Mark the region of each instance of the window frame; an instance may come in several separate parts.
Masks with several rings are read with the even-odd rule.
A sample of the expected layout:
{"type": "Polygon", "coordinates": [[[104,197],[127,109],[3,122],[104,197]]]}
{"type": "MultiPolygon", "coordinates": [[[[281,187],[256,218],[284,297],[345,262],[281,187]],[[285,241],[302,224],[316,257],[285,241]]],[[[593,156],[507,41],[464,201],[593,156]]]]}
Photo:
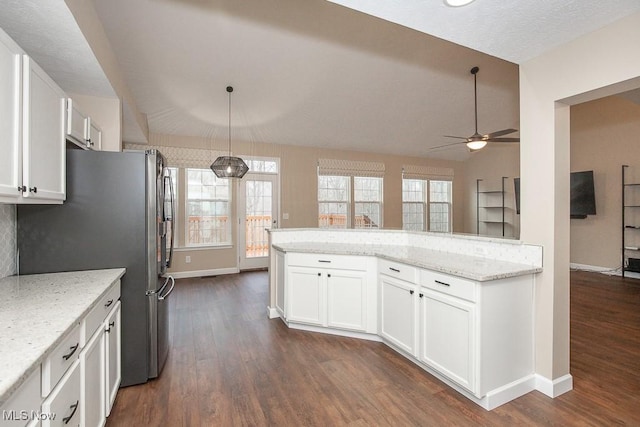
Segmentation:
{"type": "Polygon", "coordinates": [[[189,249],[224,248],[228,248],[233,246],[232,224],[233,220],[232,215],[232,180],[227,178],[217,178],[210,169],[185,167],[183,168],[184,174],[184,207],[185,211],[184,228],[184,238],[183,247],[189,249]],[[189,203],[194,201],[201,202],[227,202],[227,215],[226,230],[227,240],[223,242],[192,243],[190,240],[189,219],[189,203]],[[189,199],[189,170],[209,172],[213,175],[214,181],[223,180],[227,180],[227,199],[218,198],[208,199],[189,199]]]}
{"type": "Polygon", "coordinates": [[[317,184],[318,222],[318,228],[327,229],[352,229],[383,228],[384,206],[383,197],[384,199],[384,178],[373,176],[363,176],[355,174],[349,175],[330,175],[317,173],[317,184]],[[320,177],[339,177],[347,179],[347,200],[332,200],[328,199],[324,200],[320,200],[320,177]],[[320,217],[321,213],[321,204],[342,203],[346,204],[346,223],[344,227],[328,226],[321,225],[320,217]],[[365,204],[377,204],[379,207],[379,223],[374,227],[356,227],[356,203],[365,204]],[[379,180],[379,201],[363,200],[356,200],[356,179],[374,179],[379,180]]]}
{"type": "Polygon", "coordinates": [[[403,177],[402,196],[402,226],[403,230],[414,231],[425,231],[437,233],[451,233],[453,229],[453,180],[441,179],[434,179],[426,178],[422,179],[418,178],[407,178],[403,177]],[[405,205],[409,204],[418,204],[422,205],[422,230],[408,230],[405,226],[404,218],[405,212],[405,205]],[[447,215],[447,231],[433,230],[433,226],[431,218],[432,210],[432,205],[446,205],[448,210],[447,215]],[[423,201],[405,201],[404,180],[416,181],[420,181],[424,182],[423,187],[423,201]],[[436,182],[450,182],[449,201],[445,202],[433,202],[431,194],[432,184],[436,182]]]}

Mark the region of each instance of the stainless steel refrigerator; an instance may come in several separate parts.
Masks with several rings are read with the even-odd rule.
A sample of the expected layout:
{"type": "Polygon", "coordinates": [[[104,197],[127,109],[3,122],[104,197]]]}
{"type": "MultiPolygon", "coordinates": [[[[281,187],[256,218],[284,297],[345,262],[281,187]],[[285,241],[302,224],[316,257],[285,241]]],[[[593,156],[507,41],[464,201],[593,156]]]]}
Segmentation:
{"type": "Polygon", "coordinates": [[[159,375],[167,358],[169,348],[168,297],[176,283],[167,273],[173,252],[174,220],[174,205],[173,188],[164,157],[158,151],[134,152],[100,152],[68,149],[67,154],[67,198],[63,205],[18,205],[18,238],[19,274],[28,274],[123,267],[127,269],[121,283],[122,331],[122,386],[142,383],[159,375]]]}

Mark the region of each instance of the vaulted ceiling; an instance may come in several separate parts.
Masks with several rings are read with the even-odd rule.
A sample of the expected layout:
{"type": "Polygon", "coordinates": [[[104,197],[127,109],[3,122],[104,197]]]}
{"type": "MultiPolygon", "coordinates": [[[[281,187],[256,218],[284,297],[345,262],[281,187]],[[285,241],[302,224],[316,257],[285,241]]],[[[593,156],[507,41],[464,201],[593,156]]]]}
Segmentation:
{"type": "MultiPolygon", "coordinates": [[[[479,132],[483,133],[519,125],[518,63],[640,9],[640,1],[568,0],[561,2],[478,0],[464,8],[449,8],[439,0],[395,0],[387,3],[358,0],[169,0],[94,0],[94,5],[136,104],[135,108],[147,115],[150,133],[200,136],[226,140],[228,117],[226,85],[233,85],[232,112],[233,138],[248,141],[315,146],[464,160],[469,155],[463,145],[450,149],[432,151],[428,148],[449,142],[442,134],[469,135],[474,132],[472,66],[479,66],[478,83],[479,132]]],[[[69,92],[108,97],[108,83],[95,63],[78,61],[82,54],[70,46],[91,54],[72,19],[62,0],[1,0],[0,26],[9,32],[69,92]]],[[[124,141],[140,142],[142,135],[128,119],[125,105],[124,141]]]]}

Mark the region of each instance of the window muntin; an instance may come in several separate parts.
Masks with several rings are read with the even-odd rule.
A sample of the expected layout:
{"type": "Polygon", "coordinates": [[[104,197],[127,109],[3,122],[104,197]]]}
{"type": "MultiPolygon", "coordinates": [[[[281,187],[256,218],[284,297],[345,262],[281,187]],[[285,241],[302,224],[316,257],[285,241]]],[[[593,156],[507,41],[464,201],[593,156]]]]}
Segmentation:
{"type": "Polygon", "coordinates": [[[186,205],[187,227],[186,246],[208,246],[231,245],[230,197],[230,180],[217,178],[210,169],[195,169],[187,168],[186,173],[187,182],[186,205]]]}

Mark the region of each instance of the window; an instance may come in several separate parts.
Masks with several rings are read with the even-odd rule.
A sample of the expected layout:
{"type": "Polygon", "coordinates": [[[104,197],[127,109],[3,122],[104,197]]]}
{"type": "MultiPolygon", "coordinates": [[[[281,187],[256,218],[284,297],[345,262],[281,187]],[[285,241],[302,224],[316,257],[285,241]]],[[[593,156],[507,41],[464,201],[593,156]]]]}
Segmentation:
{"type": "Polygon", "coordinates": [[[348,220],[350,196],[350,177],[344,176],[318,176],[318,191],[319,213],[319,227],[324,228],[347,228],[349,225],[348,220]]]}
{"type": "Polygon", "coordinates": [[[403,179],[403,229],[417,231],[451,232],[451,225],[452,182],[448,180],[403,179]]]}
{"type": "Polygon", "coordinates": [[[404,230],[421,231],[426,230],[425,226],[426,190],[427,181],[415,179],[403,179],[403,228],[404,230]]]}
{"type": "Polygon", "coordinates": [[[378,228],[381,224],[382,181],[382,178],[368,177],[353,177],[354,187],[355,220],[354,228],[378,228]]]}
{"type": "Polygon", "coordinates": [[[186,169],[187,184],[186,205],[187,227],[186,246],[204,246],[231,245],[230,198],[230,180],[217,178],[210,169],[186,169]]]}
{"type": "Polygon", "coordinates": [[[452,192],[452,181],[443,181],[429,180],[429,231],[444,232],[451,232],[451,214],[452,192]]]}
{"type": "Polygon", "coordinates": [[[248,159],[244,159],[249,168],[249,172],[253,173],[278,174],[278,162],[275,160],[270,160],[248,159]]]}
{"type": "Polygon", "coordinates": [[[338,176],[318,175],[319,228],[376,228],[381,226],[382,220],[382,178],[346,176],[338,176]],[[351,199],[354,201],[352,213],[351,199]]]}

